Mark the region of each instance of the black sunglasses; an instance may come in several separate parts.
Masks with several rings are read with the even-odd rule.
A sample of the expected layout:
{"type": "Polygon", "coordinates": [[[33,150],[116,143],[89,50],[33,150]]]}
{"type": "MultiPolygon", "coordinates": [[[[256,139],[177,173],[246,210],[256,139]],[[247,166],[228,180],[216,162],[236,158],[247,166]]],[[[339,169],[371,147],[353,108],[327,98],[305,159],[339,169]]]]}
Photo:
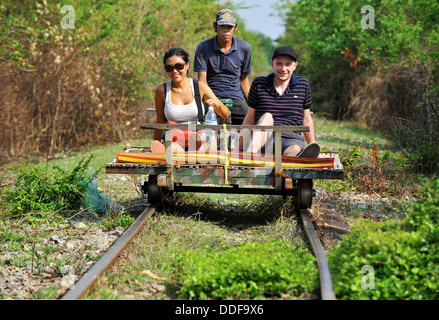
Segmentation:
{"type": "Polygon", "coordinates": [[[177,63],[173,66],[169,65],[165,65],[165,69],[168,73],[173,71],[175,69],[179,71],[183,70],[185,65],[185,63],[180,63],[182,62],[178,63],[177,63]]]}

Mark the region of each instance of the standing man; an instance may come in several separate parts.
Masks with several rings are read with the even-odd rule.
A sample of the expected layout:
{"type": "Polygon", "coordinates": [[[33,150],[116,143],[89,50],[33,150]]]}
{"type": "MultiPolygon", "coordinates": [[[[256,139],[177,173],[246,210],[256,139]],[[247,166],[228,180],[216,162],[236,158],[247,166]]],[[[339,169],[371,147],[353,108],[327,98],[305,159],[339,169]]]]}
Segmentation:
{"type": "MultiPolygon", "coordinates": [[[[272,67],[274,72],[265,77],[259,77],[254,80],[251,86],[248,101],[249,108],[243,123],[244,125],[295,126],[309,126],[310,132],[286,132],[282,132],[282,154],[286,156],[299,157],[307,157],[314,158],[319,156],[320,150],[319,145],[315,143],[315,138],[313,121],[310,110],[311,106],[311,92],[308,80],[303,77],[292,75],[298,64],[295,51],[290,47],[283,46],[275,49],[271,62],[272,67]]],[[[253,153],[260,153],[261,148],[267,143],[273,143],[272,133],[267,133],[255,131],[252,137],[250,146],[246,146],[245,151],[253,153]]],[[[240,146],[242,147],[243,140],[249,142],[248,136],[240,138],[240,146]]]]}
{"type": "Polygon", "coordinates": [[[249,43],[235,37],[234,34],[237,28],[236,15],[233,11],[226,9],[222,9],[216,15],[216,20],[213,24],[215,30],[217,34],[215,37],[202,41],[198,46],[196,50],[194,62],[194,71],[198,73],[198,80],[207,83],[212,90],[219,99],[233,99],[233,105],[231,109],[231,114],[232,124],[241,124],[247,113],[248,107],[245,101],[248,97],[250,86],[248,76],[251,72],[251,47],[249,43]]]}

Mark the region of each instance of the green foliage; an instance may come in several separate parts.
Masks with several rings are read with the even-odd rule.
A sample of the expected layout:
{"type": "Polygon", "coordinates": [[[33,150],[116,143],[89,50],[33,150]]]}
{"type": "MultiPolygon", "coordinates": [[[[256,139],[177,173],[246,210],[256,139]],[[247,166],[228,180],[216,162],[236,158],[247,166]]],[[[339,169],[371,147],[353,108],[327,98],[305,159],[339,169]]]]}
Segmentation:
{"type": "Polygon", "coordinates": [[[285,0],[282,8],[287,9],[286,18],[287,31],[281,41],[297,47],[300,52],[300,59],[307,63],[309,70],[317,70],[322,69],[326,72],[334,68],[334,62],[340,62],[342,57],[351,68],[357,69],[366,67],[372,63],[394,63],[407,59],[411,61],[420,60],[425,63],[436,59],[438,54],[434,49],[439,45],[438,34],[439,36],[438,22],[439,4],[435,1],[428,0],[406,1],[399,0],[367,1],[363,2],[343,0],[332,1],[322,0],[300,0],[293,3],[285,0]],[[375,25],[372,29],[363,28],[362,23],[370,23],[365,13],[361,12],[362,7],[368,5],[374,7],[375,25]]]}
{"type": "Polygon", "coordinates": [[[71,210],[79,210],[82,196],[88,185],[95,177],[97,173],[93,174],[88,174],[88,166],[94,155],[84,157],[70,172],[55,165],[52,171],[47,167],[44,169],[26,162],[19,163],[16,167],[16,175],[14,183],[10,187],[3,191],[2,199],[6,208],[6,212],[13,216],[21,216],[29,213],[42,212],[55,212],[71,210]]]}
{"type": "Polygon", "coordinates": [[[119,226],[125,229],[131,226],[134,221],[134,218],[130,216],[130,215],[123,212],[118,212],[116,213],[111,215],[103,218],[100,220],[100,223],[105,229],[112,230],[119,226]]]}
{"type": "MultiPolygon", "coordinates": [[[[49,45],[71,45],[77,53],[94,58],[96,71],[104,78],[108,89],[114,90],[128,97],[153,100],[152,94],[154,89],[166,76],[162,66],[162,58],[165,51],[172,47],[183,47],[189,54],[192,61],[198,43],[215,35],[212,25],[217,11],[222,8],[213,0],[200,1],[194,0],[183,1],[175,0],[126,0],[120,3],[110,0],[94,2],[79,0],[68,2],[74,8],[75,20],[75,28],[65,30],[59,27],[62,17],[61,8],[65,3],[57,0],[49,3],[37,4],[31,1],[20,3],[9,1],[0,7],[5,14],[5,23],[0,25],[3,40],[6,44],[5,51],[1,53],[0,59],[10,58],[10,62],[15,62],[32,67],[35,62],[35,56],[39,51],[45,55],[49,45]]],[[[239,21],[238,35],[252,44],[254,48],[255,70],[266,69],[269,64],[265,58],[270,50],[271,39],[246,30],[243,22],[239,21]]]]}
{"type": "Polygon", "coordinates": [[[7,228],[4,221],[0,220],[0,244],[9,243],[10,248],[11,250],[15,250],[21,247],[21,244],[27,240],[27,238],[25,234],[19,230],[13,229],[15,230],[9,230],[11,229],[7,228]]]}
{"type": "Polygon", "coordinates": [[[439,86],[438,82],[439,76],[439,66],[434,77],[431,81],[432,85],[428,87],[420,103],[413,109],[412,114],[407,117],[394,119],[388,127],[384,130],[390,139],[394,140],[406,155],[414,169],[421,172],[428,173],[439,173],[439,86]]]}
{"type": "MultiPolygon", "coordinates": [[[[76,0],[67,3],[74,8],[75,29],[62,29],[60,23],[63,16],[60,9],[66,4],[58,0],[39,3],[28,0],[19,2],[7,0],[0,8],[4,20],[0,25],[0,32],[3,45],[0,54],[0,61],[7,60],[10,65],[16,63],[21,66],[34,67],[39,56],[46,58],[48,63],[53,63],[54,57],[48,48],[55,46],[72,48],[77,54],[94,58],[96,72],[105,78],[106,89],[115,90],[127,97],[153,100],[152,93],[155,88],[166,75],[162,67],[162,57],[165,51],[172,47],[182,47],[189,53],[192,61],[198,42],[216,35],[212,26],[216,12],[224,7],[213,0],[200,1],[196,0],[181,1],[177,0],[125,0],[119,3],[111,0],[94,1],[76,0]]],[[[246,30],[244,22],[240,20],[237,35],[250,43],[254,47],[255,71],[267,70],[269,63],[267,57],[272,50],[271,38],[246,30]]],[[[233,4],[225,3],[225,4],[233,9],[233,4]]]]}
{"type": "MultiPolygon", "coordinates": [[[[386,116],[404,118],[403,129],[392,134],[397,139],[402,136],[404,144],[409,144],[411,140],[417,142],[411,144],[408,150],[416,153],[418,162],[423,157],[423,166],[430,172],[437,171],[438,145],[436,137],[430,142],[426,137],[431,136],[432,129],[437,135],[437,120],[429,120],[428,130],[422,129],[423,121],[412,121],[421,110],[415,110],[416,105],[424,95],[434,91],[437,78],[439,43],[439,3],[433,0],[377,0],[361,1],[339,0],[307,0],[291,1],[285,0],[280,7],[285,13],[286,34],[280,39],[280,44],[289,44],[296,48],[298,53],[299,68],[297,72],[307,76],[310,80],[313,92],[313,100],[316,110],[330,113],[334,118],[341,119],[355,116],[354,110],[365,118],[372,119],[378,115],[382,126],[391,127],[383,120],[386,116]],[[371,22],[368,15],[371,11],[361,12],[362,8],[367,5],[373,8],[375,25],[371,28],[366,28],[371,22]],[[391,77],[377,86],[369,86],[374,74],[380,78],[391,77]],[[418,134],[402,135],[406,128],[416,134],[415,128],[422,128],[418,134]],[[395,89],[406,84],[407,88],[398,93],[395,89]],[[435,156],[433,168],[430,154],[435,156]],[[419,89],[414,91],[418,82],[419,89]],[[372,105],[369,111],[366,105],[372,105]],[[380,109],[385,106],[390,110],[380,109]]],[[[437,102],[432,111],[422,111],[424,117],[437,117],[437,102]]]]}
{"type": "Polygon", "coordinates": [[[250,76],[256,77],[264,75],[267,75],[273,71],[270,63],[271,57],[275,47],[271,39],[267,36],[261,33],[257,33],[250,31],[245,30],[241,30],[243,22],[239,21],[238,28],[236,35],[237,37],[245,40],[251,45],[252,49],[252,75],[250,76]]]}
{"type": "Polygon", "coordinates": [[[421,194],[422,198],[410,206],[408,214],[400,223],[391,220],[381,223],[366,221],[352,226],[350,235],[344,237],[342,242],[328,256],[336,294],[338,299],[381,299],[385,300],[396,299],[437,300],[439,295],[439,180],[428,181],[421,194]],[[369,266],[373,268],[373,274],[361,271],[364,266],[369,266]],[[372,275],[374,279],[372,288],[370,280],[372,275]]]}
{"type": "Polygon", "coordinates": [[[43,46],[51,42],[45,34],[47,33],[47,25],[40,24],[40,16],[45,13],[31,1],[24,1],[20,3],[10,0],[4,0],[0,6],[0,37],[2,45],[0,48],[0,63],[7,61],[12,61],[21,67],[32,67],[31,61],[32,49],[33,45],[43,46]]]}
{"type": "MultiPolygon", "coordinates": [[[[123,140],[128,137],[139,138],[139,124],[145,122],[147,107],[153,107],[155,87],[167,79],[162,60],[163,55],[170,47],[182,47],[188,52],[192,64],[197,43],[216,35],[213,28],[216,12],[226,6],[233,7],[229,1],[221,4],[214,0],[166,0],[126,0],[122,1],[104,0],[96,1],[72,0],[68,4],[60,0],[38,1],[25,0],[21,1],[6,0],[0,3],[0,91],[3,101],[0,105],[0,110],[4,116],[0,120],[0,125],[4,130],[0,137],[0,148],[8,157],[2,157],[2,161],[10,161],[23,156],[21,150],[30,146],[35,154],[51,154],[91,143],[98,144],[123,140]],[[74,9],[74,29],[63,29],[61,23],[66,14],[60,10],[66,4],[74,9]]],[[[267,58],[272,45],[270,39],[246,30],[244,22],[240,21],[237,36],[249,42],[253,48],[253,72],[256,76],[270,68],[267,58]]],[[[196,74],[190,71],[189,76],[196,78],[196,74]]]]}
{"type": "Polygon", "coordinates": [[[423,188],[420,192],[421,199],[413,203],[408,212],[408,217],[402,222],[402,226],[409,231],[416,231],[423,227],[425,232],[438,235],[437,230],[435,231],[439,225],[439,179],[435,178],[432,182],[425,182],[423,188]]]}
{"type": "Polygon", "coordinates": [[[304,0],[294,1],[284,0],[280,8],[285,14],[286,34],[280,39],[280,44],[292,45],[298,52],[299,67],[298,72],[308,77],[312,85],[314,106],[317,111],[323,111],[338,119],[362,119],[366,124],[379,125],[403,147],[413,163],[420,167],[423,172],[437,172],[439,160],[438,138],[437,81],[439,54],[439,3],[433,0],[377,0],[361,1],[339,0],[304,0]],[[374,10],[374,27],[372,24],[370,7],[374,10]],[[370,6],[368,10],[361,12],[366,5],[370,6]],[[395,125],[389,119],[397,119],[395,125]],[[421,100],[423,105],[415,107],[421,100]]]}
{"type": "Polygon", "coordinates": [[[111,88],[132,98],[153,99],[152,94],[155,87],[166,77],[162,65],[162,58],[165,51],[172,47],[183,47],[190,55],[192,61],[196,46],[198,42],[210,36],[212,25],[217,8],[215,1],[197,1],[191,0],[183,2],[175,0],[164,1],[160,0],[147,1],[127,0],[122,5],[114,2],[95,4],[91,9],[95,13],[77,32],[85,32],[88,36],[87,45],[96,56],[96,63],[100,66],[102,74],[107,80],[111,88]]]}
{"type": "Polygon", "coordinates": [[[241,246],[215,252],[211,247],[207,246],[198,251],[177,251],[172,257],[171,265],[178,272],[175,276],[181,287],[179,291],[179,295],[193,299],[249,299],[275,296],[279,297],[283,294],[298,296],[304,293],[310,293],[318,284],[318,275],[314,256],[302,247],[297,247],[279,240],[271,240],[267,243],[249,242],[241,246]]]}

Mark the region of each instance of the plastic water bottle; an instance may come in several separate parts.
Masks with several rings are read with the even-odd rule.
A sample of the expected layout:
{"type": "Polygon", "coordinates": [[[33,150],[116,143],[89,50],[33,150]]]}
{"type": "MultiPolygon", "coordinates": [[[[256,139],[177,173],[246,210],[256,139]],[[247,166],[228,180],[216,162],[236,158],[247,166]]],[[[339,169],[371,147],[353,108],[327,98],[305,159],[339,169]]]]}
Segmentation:
{"type": "MultiPolygon", "coordinates": [[[[212,106],[209,106],[209,107],[208,111],[206,115],[204,124],[209,125],[217,125],[218,123],[217,116],[212,106]]],[[[216,130],[206,129],[204,131],[203,129],[203,134],[207,139],[207,144],[209,147],[214,139],[215,139],[216,135],[216,130]]]]}
{"type": "Polygon", "coordinates": [[[217,125],[218,123],[217,116],[215,112],[213,107],[211,106],[209,106],[209,108],[205,118],[205,124],[213,125],[217,125]]]}

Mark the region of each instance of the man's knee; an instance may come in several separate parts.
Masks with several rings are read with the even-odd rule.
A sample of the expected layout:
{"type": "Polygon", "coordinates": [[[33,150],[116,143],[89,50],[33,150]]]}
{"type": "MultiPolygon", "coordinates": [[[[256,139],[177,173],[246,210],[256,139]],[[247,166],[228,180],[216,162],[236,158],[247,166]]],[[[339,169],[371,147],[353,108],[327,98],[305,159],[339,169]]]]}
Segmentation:
{"type": "Polygon", "coordinates": [[[284,156],[287,156],[294,157],[300,152],[302,148],[298,145],[292,145],[285,149],[285,151],[283,153],[284,156]]]}
{"type": "Polygon", "coordinates": [[[259,119],[257,123],[259,125],[263,125],[272,126],[274,124],[274,120],[272,114],[267,112],[268,113],[264,113],[259,119]]]}

